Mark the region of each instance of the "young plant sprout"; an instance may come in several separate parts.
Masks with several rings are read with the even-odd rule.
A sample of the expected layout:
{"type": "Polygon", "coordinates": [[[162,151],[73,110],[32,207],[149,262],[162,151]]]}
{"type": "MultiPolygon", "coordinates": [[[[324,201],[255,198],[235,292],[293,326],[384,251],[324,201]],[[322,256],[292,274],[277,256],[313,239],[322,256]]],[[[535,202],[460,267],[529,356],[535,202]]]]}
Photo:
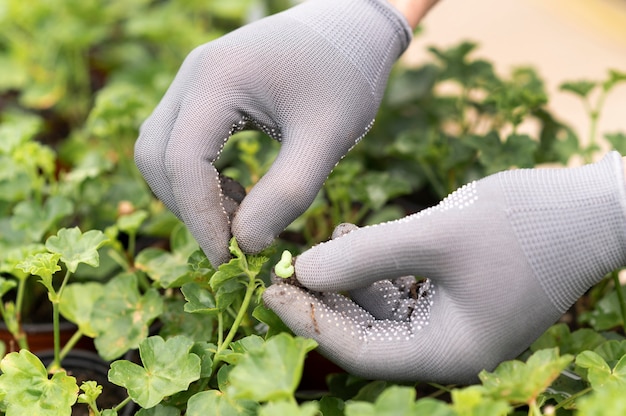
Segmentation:
{"type": "Polygon", "coordinates": [[[281,256],[280,260],[275,266],[275,274],[279,277],[286,279],[291,277],[294,273],[294,267],[292,263],[292,255],[289,250],[284,250],[281,256]]]}

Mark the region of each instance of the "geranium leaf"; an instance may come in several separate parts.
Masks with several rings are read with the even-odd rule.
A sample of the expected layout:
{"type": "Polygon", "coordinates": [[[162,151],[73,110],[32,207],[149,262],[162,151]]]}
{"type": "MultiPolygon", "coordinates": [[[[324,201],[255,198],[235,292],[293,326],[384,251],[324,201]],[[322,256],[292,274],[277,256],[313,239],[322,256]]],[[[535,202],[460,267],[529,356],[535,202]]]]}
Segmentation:
{"type": "Polygon", "coordinates": [[[250,400],[236,400],[216,390],[209,390],[195,394],[189,399],[186,416],[204,416],[210,414],[224,416],[253,416],[257,415],[258,403],[250,400]]]}
{"type": "MultiPolygon", "coordinates": [[[[270,402],[263,405],[259,410],[258,416],[315,416],[319,415],[319,408],[317,402],[306,402],[299,405],[295,402],[289,401],[278,401],[276,402],[270,402]]],[[[397,414],[401,416],[401,413],[397,414]]]]}
{"type": "Polygon", "coordinates": [[[525,363],[517,360],[506,361],[502,363],[491,373],[483,371],[478,375],[484,386],[493,397],[505,399],[511,403],[528,403],[533,400],[553,382],[574,358],[570,355],[559,356],[557,348],[536,351],[525,363]]]}
{"type": "Polygon", "coordinates": [[[191,280],[192,277],[189,271],[186,257],[179,256],[158,248],[148,248],[141,251],[137,256],[135,262],[135,266],[139,269],[147,273],[150,278],[159,284],[162,288],[179,287],[191,280]]]}
{"type": "Polygon", "coordinates": [[[626,388],[626,355],[619,360],[612,370],[604,359],[598,353],[591,351],[583,351],[576,359],[576,365],[588,369],[587,377],[592,387],[595,389],[603,388],[607,385],[614,385],[622,388],[626,388]]]}
{"type": "Polygon", "coordinates": [[[69,321],[77,325],[83,334],[94,339],[99,333],[92,327],[92,312],[97,300],[105,293],[104,285],[94,282],[88,283],[76,283],[68,285],[63,292],[60,304],[60,313],[69,321]]]}
{"type": "Polygon", "coordinates": [[[294,337],[284,333],[270,338],[259,348],[249,350],[231,372],[229,377],[230,385],[227,390],[233,397],[258,401],[288,400],[292,397],[301,379],[305,355],[317,346],[316,342],[310,339],[294,337]]]}
{"type": "Polygon", "coordinates": [[[45,245],[48,250],[53,253],[57,253],[61,255],[61,259],[71,273],[75,272],[80,263],[84,263],[94,267],[99,266],[99,260],[98,249],[108,241],[103,232],[99,230],[92,230],[88,231],[83,234],[78,227],[68,229],[63,227],[55,236],[49,237],[45,245]]]}
{"type": "Polygon", "coordinates": [[[216,304],[215,298],[211,292],[197,283],[191,282],[182,286],[181,290],[187,302],[184,307],[185,312],[193,313],[212,314],[217,314],[219,311],[216,304]]]}
{"type": "Polygon", "coordinates": [[[73,210],[73,205],[71,201],[64,197],[60,196],[53,196],[47,200],[43,205],[34,200],[23,201],[15,206],[11,220],[12,226],[17,230],[24,230],[32,241],[40,241],[44,234],[59,220],[71,214],[73,210]]]}
{"type": "Polygon", "coordinates": [[[149,326],[153,320],[161,314],[163,309],[163,299],[155,289],[150,289],[143,295],[138,291],[137,277],[133,274],[123,274],[117,276],[105,285],[103,291],[106,295],[98,299],[93,307],[91,318],[93,327],[98,333],[94,343],[101,357],[111,360],[118,357],[131,348],[135,348],[148,336],[149,326]]]}
{"type": "Polygon", "coordinates": [[[190,383],[199,379],[201,368],[200,357],[190,352],[194,342],[183,336],[178,336],[165,340],[157,335],[146,339],[140,344],[139,349],[143,367],[126,360],[117,361],[111,364],[109,375],[110,381],[127,389],[130,397],[143,408],[150,408],[155,406],[166,397],[187,389],[190,383]]]}
{"type": "Polygon", "coordinates": [[[4,395],[7,416],[37,415],[42,416],[69,416],[72,411],[71,407],[76,401],[79,390],[75,378],[67,375],[65,371],[58,372],[49,378],[45,367],[37,357],[27,350],[23,350],[18,353],[9,353],[0,363],[0,369],[2,373],[0,377],[0,390],[4,395]]]}
{"type": "Polygon", "coordinates": [[[37,253],[28,257],[15,266],[27,273],[41,277],[41,282],[50,293],[54,293],[55,289],[52,285],[52,278],[55,272],[62,269],[57,265],[61,255],[57,253],[37,253]]]}
{"type": "Polygon", "coordinates": [[[148,216],[148,212],[144,210],[138,210],[129,214],[120,216],[117,221],[117,227],[123,232],[131,234],[137,232],[142,223],[146,220],[148,216]]]}

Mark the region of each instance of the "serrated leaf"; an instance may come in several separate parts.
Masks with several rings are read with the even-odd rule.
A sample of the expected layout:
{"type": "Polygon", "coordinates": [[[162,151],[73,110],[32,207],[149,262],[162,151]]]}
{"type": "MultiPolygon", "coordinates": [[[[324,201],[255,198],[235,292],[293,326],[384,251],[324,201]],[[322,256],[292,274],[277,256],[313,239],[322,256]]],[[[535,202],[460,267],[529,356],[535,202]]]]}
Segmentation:
{"type": "Polygon", "coordinates": [[[141,251],[137,256],[135,262],[135,266],[139,269],[147,273],[150,278],[156,282],[163,288],[178,287],[191,280],[186,257],[181,257],[159,248],[148,248],[141,251]]]}
{"type": "Polygon", "coordinates": [[[525,363],[517,360],[506,361],[502,363],[491,373],[483,371],[478,375],[484,386],[493,397],[506,399],[509,403],[528,403],[533,400],[551,384],[567,366],[573,360],[573,356],[569,355],[559,356],[557,348],[535,351],[525,363]]]}
{"type": "Polygon", "coordinates": [[[117,361],[112,363],[109,373],[109,380],[113,383],[126,388],[131,398],[142,407],[147,408],[155,406],[166,397],[187,389],[189,384],[200,378],[200,358],[190,351],[194,343],[188,338],[181,336],[171,338],[166,341],[157,335],[146,339],[140,344],[139,349],[143,367],[126,360],[117,361]]]}
{"type": "Polygon", "coordinates": [[[144,339],[139,346],[139,353],[143,367],[129,361],[123,360],[113,362],[109,371],[109,381],[128,390],[128,394],[140,407],[149,408],[155,406],[167,396],[186,390],[190,384],[200,378],[200,358],[190,352],[194,342],[183,336],[178,336],[165,340],[157,335],[144,339]]]}
{"type": "Polygon", "coordinates": [[[92,327],[92,313],[97,301],[106,293],[104,285],[94,282],[86,283],[74,283],[66,286],[59,306],[61,315],[69,321],[77,325],[81,332],[88,337],[95,338],[99,333],[92,327]]]}
{"type": "Polygon", "coordinates": [[[186,416],[204,416],[208,415],[233,416],[257,416],[258,403],[250,400],[236,400],[216,390],[209,390],[195,394],[189,399],[187,409],[186,416]]]}
{"type": "Polygon", "coordinates": [[[579,416],[596,416],[617,415],[622,415],[626,414],[626,396],[623,387],[612,385],[599,389],[595,389],[589,394],[581,398],[577,402],[578,411],[575,415],[579,416]]]}
{"type": "Polygon", "coordinates": [[[54,293],[55,289],[52,285],[52,278],[55,272],[62,269],[57,265],[60,258],[60,254],[46,253],[38,253],[28,257],[15,266],[27,273],[41,277],[41,282],[50,293],[54,293]]]}
{"type": "Polygon", "coordinates": [[[58,231],[57,235],[48,238],[45,245],[48,250],[53,253],[57,253],[61,255],[60,260],[64,262],[69,271],[73,273],[81,262],[94,267],[99,266],[99,255],[97,250],[109,240],[101,230],[92,230],[82,233],[78,227],[68,229],[64,228],[58,231]]]}
{"type": "Polygon", "coordinates": [[[144,339],[139,346],[139,352],[143,367],[129,361],[123,360],[113,362],[109,371],[109,381],[128,390],[128,394],[140,407],[149,408],[155,406],[167,396],[186,390],[190,384],[200,378],[200,357],[190,352],[194,342],[183,336],[178,336],[165,340],[157,335],[144,339]]]}
{"type": "Polygon", "coordinates": [[[292,398],[301,378],[305,355],[317,346],[316,342],[310,339],[295,337],[283,333],[267,340],[260,348],[251,350],[246,354],[230,373],[230,386],[226,391],[235,398],[259,401],[288,400],[292,398]]]}
{"type": "Polygon", "coordinates": [[[584,351],[576,357],[576,365],[588,369],[587,378],[594,389],[599,389],[609,384],[618,386],[623,389],[626,388],[626,356],[622,357],[617,363],[615,367],[611,369],[604,359],[598,354],[592,351],[584,351]]]}
{"type": "Polygon", "coordinates": [[[6,416],[36,415],[41,416],[70,416],[72,411],[71,407],[75,402],[79,391],[75,378],[67,375],[65,371],[60,371],[49,378],[46,369],[39,359],[28,350],[23,350],[18,353],[11,353],[4,357],[0,363],[0,369],[2,373],[0,377],[0,392],[4,393],[4,402],[6,406],[6,416]]]}
{"type": "Polygon", "coordinates": [[[212,314],[216,314],[220,311],[217,307],[215,299],[212,293],[197,283],[191,282],[182,286],[181,290],[187,302],[184,307],[185,312],[192,313],[212,314]]]}
{"type": "Polygon", "coordinates": [[[134,274],[123,274],[115,277],[103,287],[106,295],[99,298],[93,308],[91,318],[93,328],[99,333],[94,342],[99,354],[105,359],[110,360],[118,357],[130,349],[135,348],[146,338],[149,332],[149,326],[155,318],[161,314],[163,309],[163,299],[155,289],[150,289],[143,295],[138,291],[137,278],[134,274]]]}
{"type": "Polygon", "coordinates": [[[511,407],[503,400],[490,397],[484,387],[480,385],[475,385],[460,389],[455,389],[451,392],[452,402],[452,407],[455,415],[462,416],[504,415],[509,414],[511,407]]]}

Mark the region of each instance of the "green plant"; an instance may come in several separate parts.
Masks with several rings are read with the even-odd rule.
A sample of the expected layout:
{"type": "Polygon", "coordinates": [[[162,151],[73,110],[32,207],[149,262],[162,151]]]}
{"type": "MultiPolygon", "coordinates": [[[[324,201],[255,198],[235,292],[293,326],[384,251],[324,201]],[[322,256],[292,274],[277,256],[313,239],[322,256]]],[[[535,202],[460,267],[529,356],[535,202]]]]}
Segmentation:
{"type": "MultiPolygon", "coordinates": [[[[287,1],[118,1],[108,2],[64,0],[59,3],[7,1],[0,14],[0,312],[20,351],[0,342],[0,413],[63,415],[82,403],[95,415],[111,416],[135,402],[138,416],[187,414],[308,415],[428,414],[439,415],[591,415],[624,408],[625,306],[617,270],[592,289],[568,315],[570,327],[557,323],[518,358],[480,375],[480,383],[468,386],[443,386],[425,383],[399,385],[378,380],[363,380],[344,373],[329,375],[327,385],[313,395],[299,390],[306,355],[316,347],[312,341],[296,337],[259,300],[272,268],[285,247],[294,254],[328,237],[338,222],[365,224],[398,218],[431,205],[464,183],[504,169],[549,163],[566,164],[574,154],[591,158],[597,150],[599,120],[607,94],[626,77],[615,69],[601,82],[565,82],[561,88],[580,96],[590,117],[590,146],[582,148],[576,133],[546,108],[548,98],[539,74],[531,68],[517,68],[502,77],[487,59],[476,58],[476,45],[466,41],[450,48],[430,48],[431,60],[418,68],[395,67],[373,130],[336,168],[309,210],[282,235],[273,250],[257,256],[245,256],[232,241],[233,260],[215,271],[182,224],[152,196],[132,163],[132,146],[140,124],[158,102],[186,54],[196,45],[242,25],[254,10],[277,11],[288,7],[287,1]],[[107,387],[92,380],[80,383],[63,369],[63,358],[84,338],[91,338],[99,355],[110,362],[109,378],[127,391],[127,398],[110,407],[100,404],[107,387]],[[57,336],[51,347],[56,355],[48,367],[31,347],[25,325],[37,304],[50,304],[49,319],[57,330],[62,319],[74,323],[75,333],[64,343],[57,336]]],[[[223,150],[218,168],[250,189],[268,169],[280,146],[257,131],[237,133],[223,150]]],[[[603,135],[611,146],[626,155],[626,137],[622,131],[603,135]]],[[[289,276],[292,259],[284,258],[275,272],[289,276]]]]}

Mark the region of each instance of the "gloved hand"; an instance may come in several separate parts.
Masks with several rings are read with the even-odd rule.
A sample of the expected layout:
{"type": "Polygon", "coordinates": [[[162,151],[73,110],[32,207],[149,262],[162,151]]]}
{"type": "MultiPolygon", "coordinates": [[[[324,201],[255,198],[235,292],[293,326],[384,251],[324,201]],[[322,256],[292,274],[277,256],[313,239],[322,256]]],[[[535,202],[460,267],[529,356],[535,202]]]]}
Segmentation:
{"type": "Polygon", "coordinates": [[[159,105],[142,126],[135,148],[135,161],[156,196],[185,223],[214,266],[229,260],[228,243],[232,232],[245,252],[257,252],[268,246],[283,229],[309,207],[333,167],[369,130],[379,106],[392,65],[408,45],[412,35],[406,19],[385,0],[311,0],[278,14],[257,21],[196,49],[189,54],[159,105]],[[228,137],[245,128],[258,128],[282,143],[280,152],[269,171],[254,187],[237,208],[237,199],[223,195],[215,163],[228,137]]]}
{"type": "Polygon", "coordinates": [[[321,352],[351,373],[367,378],[455,383],[472,383],[482,369],[492,370],[501,361],[516,357],[552,324],[587,290],[607,273],[626,264],[626,189],[620,156],[614,151],[597,163],[579,168],[515,170],[499,173],[460,188],[434,207],[397,221],[358,229],[306,251],[295,259],[295,278],[307,289],[283,283],[270,286],[264,293],[264,300],[296,334],[315,339],[321,352]],[[421,285],[407,275],[429,279],[421,285]]]}

